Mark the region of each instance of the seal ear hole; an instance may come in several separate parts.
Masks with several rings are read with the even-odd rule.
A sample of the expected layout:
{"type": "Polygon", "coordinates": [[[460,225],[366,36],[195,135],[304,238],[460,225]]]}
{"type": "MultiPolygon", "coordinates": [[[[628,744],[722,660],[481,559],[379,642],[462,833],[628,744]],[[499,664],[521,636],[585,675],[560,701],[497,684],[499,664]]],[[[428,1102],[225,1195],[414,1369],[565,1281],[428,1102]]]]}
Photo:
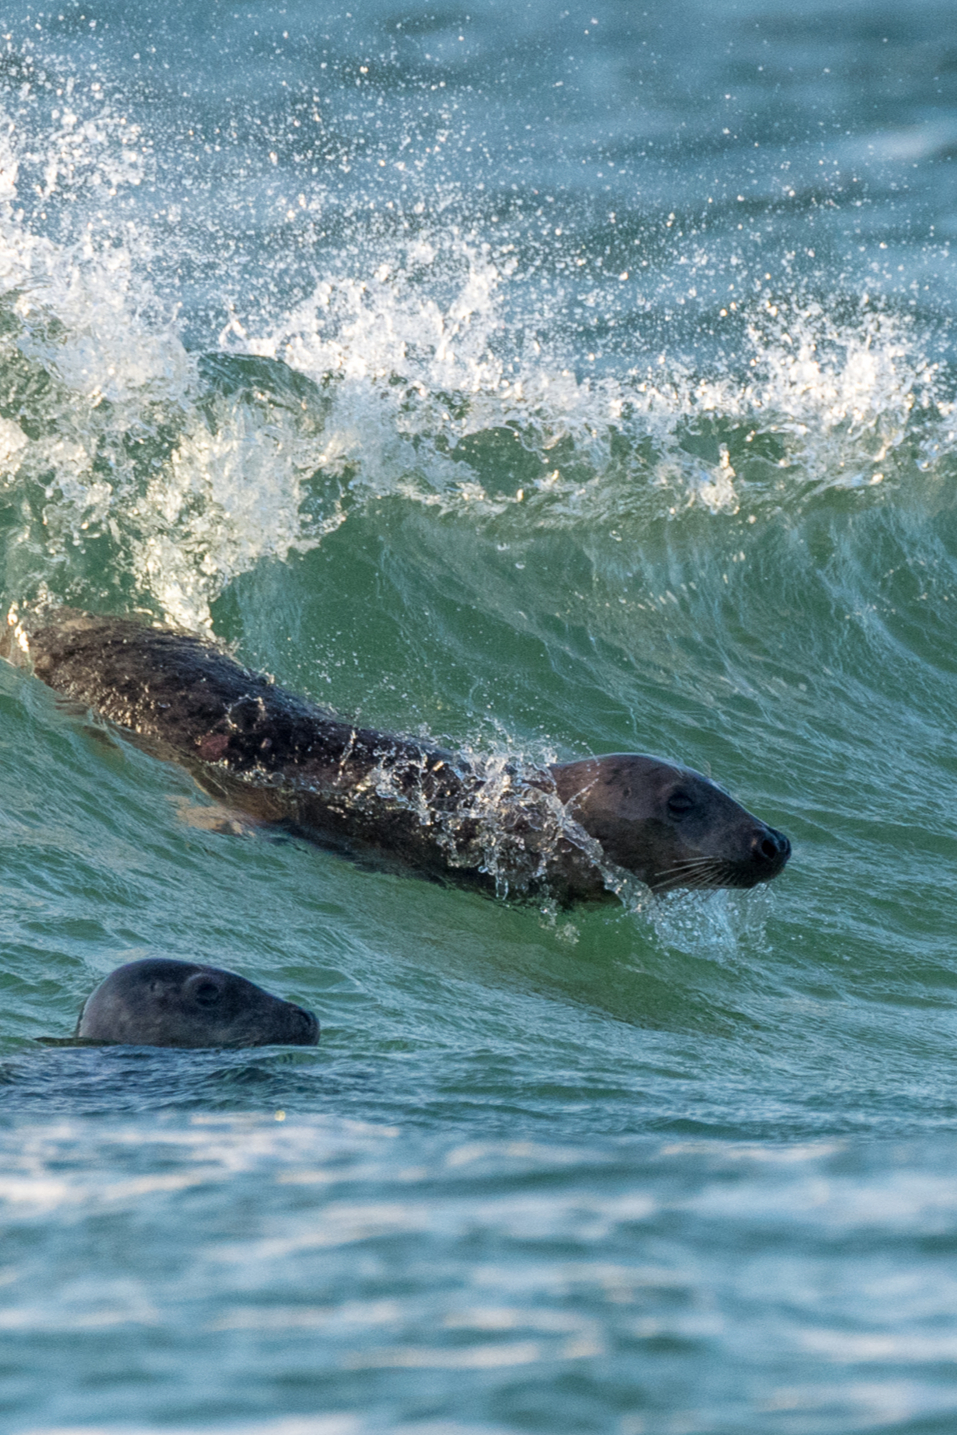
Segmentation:
{"type": "Polygon", "coordinates": [[[678,817],[685,815],[696,806],[694,799],[686,792],[679,790],[672,793],[667,800],[667,808],[670,815],[678,817]]]}

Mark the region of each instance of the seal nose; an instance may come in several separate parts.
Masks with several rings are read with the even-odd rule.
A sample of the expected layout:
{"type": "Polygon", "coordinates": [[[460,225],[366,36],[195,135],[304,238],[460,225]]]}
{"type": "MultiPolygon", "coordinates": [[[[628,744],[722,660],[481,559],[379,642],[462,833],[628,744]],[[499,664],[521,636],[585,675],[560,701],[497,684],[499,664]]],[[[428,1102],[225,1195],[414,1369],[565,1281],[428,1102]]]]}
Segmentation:
{"type": "Polygon", "coordinates": [[[756,833],[752,841],[752,854],[767,864],[780,868],[787,862],[791,852],[791,845],[789,839],[781,832],[768,827],[756,833]]]}
{"type": "Polygon", "coordinates": [[[296,1008],[294,1023],[295,1033],[291,1039],[293,1044],[314,1045],[318,1043],[320,1030],[318,1021],[313,1013],[303,1008],[296,1008]]]}

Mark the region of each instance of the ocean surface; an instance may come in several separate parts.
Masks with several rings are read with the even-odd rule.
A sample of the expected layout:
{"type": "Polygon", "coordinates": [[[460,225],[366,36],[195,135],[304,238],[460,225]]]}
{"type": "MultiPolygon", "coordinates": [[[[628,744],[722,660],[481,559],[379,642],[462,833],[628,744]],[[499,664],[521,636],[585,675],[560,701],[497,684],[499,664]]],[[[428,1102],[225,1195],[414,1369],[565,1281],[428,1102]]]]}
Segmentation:
{"type": "Polygon", "coordinates": [[[367,1435],[585,1435],[929,1435],[957,1430],[957,506],[957,17],[952,0],[673,0],[672,4],[369,0],[350,11],[306,1],[6,0],[0,23],[0,612],[52,601],[210,630],[244,662],[348,716],[489,758],[535,763],[611,751],[649,751],[705,771],[794,842],[789,868],[766,888],[566,909],[379,872],[279,834],[216,831],[215,808],[186,775],[0,662],[0,1427],[11,1435],[367,1435]],[[60,1047],[86,994],[119,963],[155,954],[220,963],[318,1012],[319,1048],[196,1052],[60,1047]]]}

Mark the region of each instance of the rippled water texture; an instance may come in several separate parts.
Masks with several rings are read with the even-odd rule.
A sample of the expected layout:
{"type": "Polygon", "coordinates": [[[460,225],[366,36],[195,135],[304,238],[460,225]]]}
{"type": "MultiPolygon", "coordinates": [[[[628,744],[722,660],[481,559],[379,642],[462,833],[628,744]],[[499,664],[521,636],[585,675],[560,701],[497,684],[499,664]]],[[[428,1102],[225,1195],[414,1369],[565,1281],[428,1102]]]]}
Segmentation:
{"type": "Polygon", "coordinates": [[[11,1435],[150,1431],[301,1435],[613,1432],[618,1435],[847,1435],[850,1431],[953,1432],[957,1417],[957,1092],[953,873],[957,862],[957,413],[953,337],[957,43],[952,4],[681,2],[669,5],[419,7],[93,2],[0,16],[0,525],[3,613],[48,601],[208,629],[247,663],[340,712],[505,766],[621,750],[651,751],[706,771],[795,843],[790,867],[770,888],[567,909],[470,893],[363,866],[276,833],[222,830],[189,776],[0,663],[0,815],[3,874],[0,1053],[0,1410],[11,1435]],[[319,1048],[181,1052],[41,1045],[70,1034],[84,996],[121,961],[165,955],[221,964],[318,1012],[319,1048]]]}

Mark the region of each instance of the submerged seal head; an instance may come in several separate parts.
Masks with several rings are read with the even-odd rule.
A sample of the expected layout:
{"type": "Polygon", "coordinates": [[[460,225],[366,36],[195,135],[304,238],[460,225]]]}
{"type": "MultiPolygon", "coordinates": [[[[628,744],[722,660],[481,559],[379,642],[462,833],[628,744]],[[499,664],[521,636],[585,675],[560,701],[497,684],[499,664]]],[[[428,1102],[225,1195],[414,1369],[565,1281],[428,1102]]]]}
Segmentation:
{"type": "Polygon", "coordinates": [[[657,892],[675,888],[752,887],[779,874],[792,851],[788,838],[745,810],[716,784],[699,773],[646,755],[614,754],[552,766],[558,794],[572,817],[597,840],[610,860],[629,871],[657,892]]]}
{"type": "Polygon", "coordinates": [[[240,976],[218,968],[170,959],[144,959],[121,966],[100,984],[83,1005],[75,1034],[77,1038],[121,1044],[192,1048],[215,1047],[247,1047],[274,1044],[316,1045],[320,1026],[313,1013],[273,995],[240,976]]]}

